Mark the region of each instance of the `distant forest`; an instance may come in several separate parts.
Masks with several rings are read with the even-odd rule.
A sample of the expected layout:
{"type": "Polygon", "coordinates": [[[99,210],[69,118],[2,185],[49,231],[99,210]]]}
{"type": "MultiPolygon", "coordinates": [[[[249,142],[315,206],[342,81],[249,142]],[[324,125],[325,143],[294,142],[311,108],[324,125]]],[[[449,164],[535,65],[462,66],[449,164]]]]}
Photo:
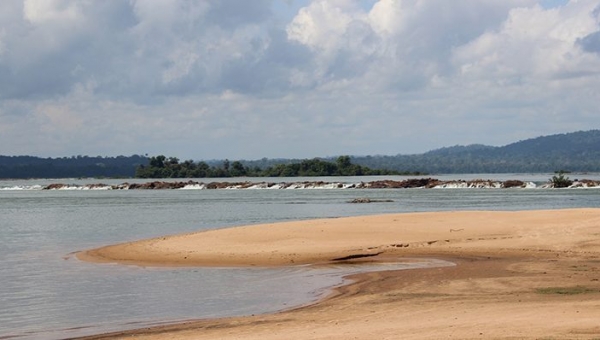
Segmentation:
{"type": "Polygon", "coordinates": [[[233,161],[225,160],[210,160],[197,162],[190,160],[180,162],[178,158],[161,156],[150,157],[137,155],[130,156],[100,157],[77,156],[58,158],[43,158],[28,156],[0,156],[0,178],[46,178],[109,177],[114,178],[147,177],[197,177],[264,176],[301,176],[401,174],[504,173],[531,173],[564,171],[569,172],[600,172],[600,130],[591,130],[533,138],[499,147],[482,145],[454,146],[433,150],[423,154],[413,155],[379,156],[348,156],[307,159],[278,159],[242,160],[233,161]],[[161,160],[164,167],[157,166],[161,160]]]}
{"type": "Polygon", "coordinates": [[[517,142],[499,147],[480,145],[458,146],[442,148],[418,155],[376,156],[355,157],[351,160],[357,164],[370,166],[376,168],[382,167],[400,171],[418,171],[435,174],[469,173],[532,173],[565,171],[570,172],[600,172],[600,130],[591,130],[540,137],[517,142]]]}
{"type": "Polygon", "coordinates": [[[221,177],[291,177],[332,176],[347,176],[419,174],[417,173],[402,173],[391,170],[374,169],[364,166],[352,164],[350,156],[340,156],[333,162],[323,160],[318,158],[287,164],[277,164],[263,169],[257,166],[251,167],[245,166],[239,161],[231,162],[227,159],[219,166],[215,165],[211,166],[205,162],[184,161],[180,163],[178,159],[173,157],[167,158],[163,155],[151,158],[148,166],[141,165],[137,168],[135,177],[142,178],[190,178],[221,177]]]}
{"type": "MultiPolygon", "coordinates": [[[[465,146],[454,146],[433,150],[423,154],[387,156],[383,155],[369,156],[351,156],[352,163],[376,169],[387,169],[407,173],[439,174],[516,173],[549,173],[562,171],[569,172],[600,172],[600,129],[539,137],[509,144],[505,146],[498,147],[476,144],[465,146]]],[[[257,166],[262,168],[276,164],[287,164],[294,163],[301,160],[279,159],[264,159],[240,162],[248,167],[257,166]]]]}
{"type": "Polygon", "coordinates": [[[0,178],[11,179],[42,178],[77,178],[84,177],[107,178],[130,178],[134,176],[137,167],[144,164],[148,164],[148,158],[144,156],[134,155],[133,156],[101,157],[78,156],[58,158],[43,158],[28,156],[0,156],[0,178]]]}

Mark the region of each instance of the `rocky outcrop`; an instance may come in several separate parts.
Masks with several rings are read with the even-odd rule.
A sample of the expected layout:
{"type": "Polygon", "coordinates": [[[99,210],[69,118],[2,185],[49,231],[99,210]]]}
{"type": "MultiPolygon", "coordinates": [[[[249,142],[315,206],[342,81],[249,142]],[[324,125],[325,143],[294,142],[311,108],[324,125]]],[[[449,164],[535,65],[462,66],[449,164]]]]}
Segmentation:
{"type": "Polygon", "coordinates": [[[514,188],[516,187],[523,188],[526,186],[525,182],[518,180],[508,180],[502,183],[502,185],[503,188],[514,188]]]}
{"type": "MultiPolygon", "coordinates": [[[[185,181],[154,181],[143,183],[124,183],[116,185],[109,185],[101,183],[80,185],[56,183],[45,186],[43,190],[155,190],[178,189],[399,189],[422,188],[452,189],[459,188],[552,188],[552,184],[548,183],[538,186],[530,182],[526,183],[519,180],[496,181],[479,179],[466,181],[462,180],[441,181],[433,178],[422,178],[420,179],[408,179],[400,181],[392,180],[381,180],[368,182],[352,183],[316,181],[288,182],[281,182],[277,183],[271,182],[214,182],[206,183],[189,180],[185,181]]],[[[574,180],[570,188],[589,188],[600,187],[600,181],[582,179],[584,180],[574,180]]],[[[368,202],[355,202],[359,204],[368,202]]]]}
{"type": "Polygon", "coordinates": [[[64,188],[68,186],[66,184],[58,183],[54,183],[56,184],[51,184],[43,188],[43,190],[59,190],[64,188]]]}
{"type": "Polygon", "coordinates": [[[191,181],[185,182],[174,182],[156,181],[144,183],[139,184],[135,183],[134,184],[130,184],[128,188],[129,190],[140,189],[160,190],[163,189],[179,189],[183,188],[188,185],[195,183],[191,181]]]}
{"type": "Polygon", "coordinates": [[[380,189],[386,188],[384,189],[409,188],[430,188],[436,186],[440,181],[436,179],[428,178],[424,178],[420,179],[409,179],[402,181],[385,180],[369,182],[363,186],[367,188],[380,189]]]}
{"type": "Polygon", "coordinates": [[[361,198],[357,198],[347,202],[350,203],[367,203],[394,202],[393,200],[389,199],[379,199],[361,198]]]}

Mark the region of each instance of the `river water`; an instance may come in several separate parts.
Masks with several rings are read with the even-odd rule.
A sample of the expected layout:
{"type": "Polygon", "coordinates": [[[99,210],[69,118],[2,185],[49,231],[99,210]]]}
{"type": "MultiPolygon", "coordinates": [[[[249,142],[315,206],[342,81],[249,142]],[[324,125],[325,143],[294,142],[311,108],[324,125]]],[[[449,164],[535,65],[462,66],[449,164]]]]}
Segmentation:
{"type": "MultiPolygon", "coordinates": [[[[0,181],[0,331],[0,338],[31,339],[56,339],[116,330],[135,328],[188,319],[266,313],[304,304],[315,300],[331,287],[343,283],[342,275],[366,268],[323,268],[291,267],[276,269],[252,268],[147,268],[109,264],[92,264],[79,261],[72,256],[72,252],[121,242],[172,234],[241,225],[307,219],[422,211],[465,210],[517,210],[600,207],[600,189],[311,189],[277,190],[260,189],[218,190],[20,190],[56,182],[80,184],[100,182],[92,179],[74,180],[0,181]],[[348,204],[354,198],[392,201],[366,204],[348,204]]],[[[480,178],[498,180],[518,179],[540,183],[550,178],[549,174],[512,175],[492,175],[445,176],[443,180],[480,178]]],[[[332,182],[357,182],[383,178],[320,178],[332,182]]],[[[398,264],[392,267],[374,268],[369,270],[409,268],[417,264],[398,264]]],[[[578,177],[599,180],[600,174],[586,174],[578,177]]],[[[110,180],[103,183],[117,184],[123,181],[110,180]]],[[[262,178],[242,180],[266,181],[262,178]]]]}

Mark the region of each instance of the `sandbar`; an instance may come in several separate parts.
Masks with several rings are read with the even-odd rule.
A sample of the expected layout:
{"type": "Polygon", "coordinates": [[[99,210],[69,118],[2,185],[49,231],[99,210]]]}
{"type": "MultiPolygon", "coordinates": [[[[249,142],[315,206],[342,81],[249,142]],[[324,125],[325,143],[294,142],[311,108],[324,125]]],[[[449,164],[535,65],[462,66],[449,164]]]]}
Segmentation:
{"type": "Polygon", "coordinates": [[[132,337],[146,339],[491,339],[600,339],[600,208],[524,211],[468,211],[409,213],[325,219],[245,226],[162,237],[108,246],[76,253],[79,259],[86,261],[157,266],[275,266],[340,263],[356,261],[387,261],[408,258],[433,258],[455,262],[456,266],[449,267],[378,272],[352,275],[353,282],[340,288],[318,303],[272,314],[184,322],[178,324],[93,336],[86,339],[116,339],[132,337]]]}

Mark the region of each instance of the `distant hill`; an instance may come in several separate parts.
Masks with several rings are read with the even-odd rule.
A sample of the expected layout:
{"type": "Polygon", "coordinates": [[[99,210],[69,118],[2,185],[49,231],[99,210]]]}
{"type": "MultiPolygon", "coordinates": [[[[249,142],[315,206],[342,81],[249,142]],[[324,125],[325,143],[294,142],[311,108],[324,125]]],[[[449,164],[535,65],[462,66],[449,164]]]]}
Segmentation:
{"type": "Polygon", "coordinates": [[[478,152],[486,150],[491,150],[496,147],[479,144],[473,144],[466,146],[461,146],[459,145],[450,147],[446,147],[434,150],[428,152],[425,154],[436,155],[457,155],[469,153],[478,152]]]}
{"type": "MultiPolygon", "coordinates": [[[[553,172],[562,170],[576,172],[600,172],[600,130],[590,130],[539,137],[517,142],[500,147],[477,144],[462,146],[461,145],[446,147],[415,155],[375,156],[351,156],[352,163],[374,169],[389,170],[406,173],[450,174],[455,173],[490,173],[553,172]]],[[[298,159],[270,159],[265,158],[258,160],[240,160],[244,166],[264,168],[274,166],[278,164],[289,164],[302,162],[298,159]]],[[[206,162],[212,166],[219,166],[224,160],[212,160],[206,162]]],[[[333,161],[336,157],[321,158],[328,161],[333,161]]]]}
{"type": "MultiPolygon", "coordinates": [[[[434,150],[417,155],[375,156],[351,156],[350,161],[354,164],[378,170],[388,170],[404,173],[448,174],[457,173],[532,173],[561,171],[580,172],[600,172],[600,130],[590,130],[533,138],[498,147],[478,144],[463,146],[458,145],[434,150]]],[[[150,158],[143,156],[100,157],[81,156],[66,158],[42,158],[27,156],[0,156],[0,178],[58,178],[81,177],[134,177],[137,168],[141,165],[148,166],[150,158]]],[[[265,169],[280,164],[289,164],[300,163],[307,160],[295,159],[263,159],[250,161],[244,160],[237,161],[245,167],[265,169]]],[[[213,160],[205,162],[210,166],[221,167],[229,160],[213,160]]],[[[328,161],[335,161],[337,157],[319,158],[328,161]]]]}
{"type": "Polygon", "coordinates": [[[418,155],[376,156],[355,157],[351,159],[354,163],[375,168],[385,168],[398,171],[402,171],[434,173],[497,173],[569,171],[578,172],[600,172],[600,130],[590,130],[539,137],[517,142],[499,147],[481,145],[455,146],[434,150],[418,155]]]}
{"type": "Polygon", "coordinates": [[[78,156],[58,158],[44,158],[29,156],[0,156],[0,178],[10,178],[14,179],[25,178],[50,178],[109,177],[114,178],[118,177],[125,178],[133,177],[138,166],[148,164],[149,159],[144,156],[134,155],[132,156],[102,157],[78,156]]]}

